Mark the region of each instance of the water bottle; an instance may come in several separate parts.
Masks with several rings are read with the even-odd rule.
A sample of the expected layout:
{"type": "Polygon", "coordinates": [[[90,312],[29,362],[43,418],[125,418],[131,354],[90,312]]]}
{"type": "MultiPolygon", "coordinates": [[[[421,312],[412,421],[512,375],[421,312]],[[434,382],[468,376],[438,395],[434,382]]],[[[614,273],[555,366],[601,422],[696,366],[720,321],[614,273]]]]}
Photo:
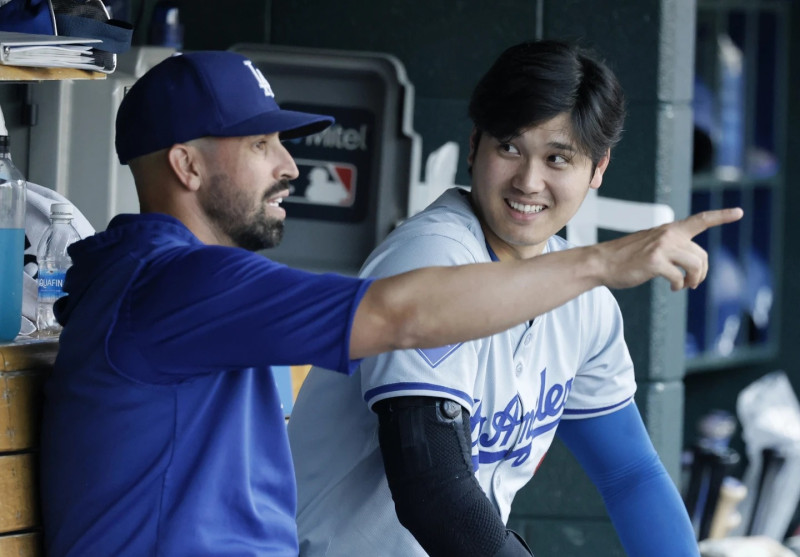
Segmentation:
{"type": "Polygon", "coordinates": [[[72,205],[68,203],[53,203],[50,208],[50,225],[41,238],[37,250],[38,276],[37,329],[40,337],[55,336],[60,333],[61,327],[55,318],[53,308],[55,301],[64,295],[63,286],[66,272],[73,262],[67,252],[68,245],[80,239],[79,234],[72,224],[72,205]]]}
{"type": "Polygon", "coordinates": [[[9,140],[4,120],[0,110],[0,342],[11,342],[20,332],[22,309],[22,285],[24,260],[26,193],[26,181],[22,174],[12,162],[9,150],[9,140]]]}
{"type": "Polygon", "coordinates": [[[744,104],[745,90],[744,57],[742,52],[729,36],[721,35],[718,39],[720,53],[719,58],[720,75],[719,96],[719,116],[720,120],[717,138],[717,162],[716,174],[720,179],[728,181],[735,181],[740,178],[744,167],[745,149],[745,131],[744,104]]]}

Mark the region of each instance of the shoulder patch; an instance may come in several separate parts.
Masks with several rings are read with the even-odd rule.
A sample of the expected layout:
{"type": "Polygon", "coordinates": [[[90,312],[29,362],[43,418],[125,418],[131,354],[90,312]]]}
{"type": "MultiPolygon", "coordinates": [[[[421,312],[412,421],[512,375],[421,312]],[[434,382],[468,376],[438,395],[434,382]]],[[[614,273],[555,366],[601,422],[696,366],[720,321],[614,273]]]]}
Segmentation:
{"type": "Polygon", "coordinates": [[[437,366],[457,350],[463,343],[458,343],[444,346],[426,349],[415,349],[432,368],[438,367],[437,366]]]}

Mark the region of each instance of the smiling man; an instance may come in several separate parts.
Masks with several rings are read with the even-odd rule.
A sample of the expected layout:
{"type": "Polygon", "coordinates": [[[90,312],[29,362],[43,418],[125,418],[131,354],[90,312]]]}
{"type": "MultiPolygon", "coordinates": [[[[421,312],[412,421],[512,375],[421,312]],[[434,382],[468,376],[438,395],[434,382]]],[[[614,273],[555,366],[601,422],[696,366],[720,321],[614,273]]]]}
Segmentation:
{"type": "MultiPolygon", "coordinates": [[[[608,288],[595,288],[543,315],[481,340],[435,348],[400,351],[364,360],[352,381],[314,368],[301,389],[288,426],[298,482],[298,527],[303,557],[397,556],[505,557],[531,555],[525,543],[505,526],[515,494],[532,478],[556,434],[566,443],[599,489],[629,557],[693,557],[699,554],[686,510],[651,443],[634,402],[636,386],[618,305],[608,288]]],[[[392,233],[364,264],[362,276],[383,277],[421,267],[485,262],[532,261],[575,251],[557,234],[575,214],[590,189],[599,188],[622,129],[625,113],[623,93],[611,70],[583,49],[553,41],[518,44],[504,52],[478,83],[468,107],[474,126],[470,140],[471,191],[452,189],[392,233]]],[[[506,292],[510,303],[549,298],[554,291],[542,284],[506,292]]],[[[474,296],[490,284],[475,286],[474,296]]]]}

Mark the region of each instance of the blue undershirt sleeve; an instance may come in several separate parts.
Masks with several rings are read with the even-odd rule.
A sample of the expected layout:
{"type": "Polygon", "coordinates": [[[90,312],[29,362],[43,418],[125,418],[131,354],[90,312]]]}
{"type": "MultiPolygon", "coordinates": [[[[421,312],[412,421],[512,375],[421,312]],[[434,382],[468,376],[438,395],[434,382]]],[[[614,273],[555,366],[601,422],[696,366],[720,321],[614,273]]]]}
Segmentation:
{"type": "Polygon", "coordinates": [[[654,448],[635,404],[631,403],[624,408],[610,414],[594,418],[561,421],[556,433],[574,455],[599,491],[628,557],[699,557],[699,550],[686,509],[675,485],[667,473],[654,448]]]}

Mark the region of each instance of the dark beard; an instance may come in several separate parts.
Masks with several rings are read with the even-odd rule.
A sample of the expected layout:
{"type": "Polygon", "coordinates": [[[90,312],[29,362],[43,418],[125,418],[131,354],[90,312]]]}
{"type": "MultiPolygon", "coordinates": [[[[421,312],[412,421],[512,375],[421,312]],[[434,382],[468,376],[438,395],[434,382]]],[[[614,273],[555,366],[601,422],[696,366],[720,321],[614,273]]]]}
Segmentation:
{"type": "Polygon", "coordinates": [[[233,226],[229,233],[235,244],[242,248],[251,251],[256,251],[275,247],[279,245],[282,239],[284,230],[284,221],[268,217],[264,214],[265,212],[262,208],[259,218],[251,223],[247,226],[243,224],[239,226],[233,226]]]}
{"type": "Polygon", "coordinates": [[[251,200],[244,194],[233,189],[226,175],[215,175],[210,181],[200,201],[208,217],[239,247],[252,251],[271,248],[279,245],[282,239],[284,228],[284,220],[266,216],[266,200],[281,191],[289,189],[289,182],[285,180],[278,181],[264,193],[263,202],[255,212],[249,211],[251,200]]]}

